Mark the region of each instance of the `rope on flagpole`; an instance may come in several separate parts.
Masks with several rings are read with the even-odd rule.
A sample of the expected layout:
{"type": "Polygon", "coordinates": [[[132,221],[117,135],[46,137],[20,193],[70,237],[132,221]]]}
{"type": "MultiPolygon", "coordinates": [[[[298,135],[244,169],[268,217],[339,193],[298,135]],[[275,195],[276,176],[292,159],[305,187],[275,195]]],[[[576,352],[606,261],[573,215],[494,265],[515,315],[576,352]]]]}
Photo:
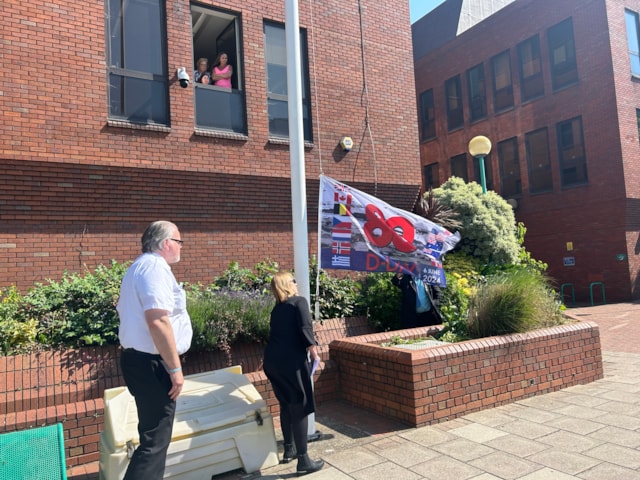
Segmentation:
{"type": "MultiPolygon", "coordinates": [[[[318,142],[318,155],[320,178],[320,184],[322,184],[323,168],[321,138],[322,140],[320,107],[318,93],[319,89],[317,79],[316,51],[315,44],[315,28],[313,10],[313,0],[309,0],[310,21],[311,31],[311,44],[312,54],[313,74],[314,94],[316,109],[316,122],[318,133],[317,144],[318,142]]],[[[317,263],[315,289],[314,319],[320,320],[319,294],[320,290],[320,266],[321,244],[321,219],[322,197],[322,189],[321,186],[319,190],[318,211],[318,223],[317,246],[317,263]]]]}

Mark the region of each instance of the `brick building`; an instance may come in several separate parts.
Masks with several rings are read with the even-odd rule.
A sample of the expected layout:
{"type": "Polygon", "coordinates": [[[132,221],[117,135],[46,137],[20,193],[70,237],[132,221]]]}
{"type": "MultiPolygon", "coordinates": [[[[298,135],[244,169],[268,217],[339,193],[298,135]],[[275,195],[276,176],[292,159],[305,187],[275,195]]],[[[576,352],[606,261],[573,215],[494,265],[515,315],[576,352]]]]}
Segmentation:
{"type": "MultiPolygon", "coordinates": [[[[494,148],[486,159],[487,185],[515,205],[516,218],[528,227],[526,245],[535,258],[545,261],[557,285],[572,283],[577,301],[589,301],[591,282],[604,282],[607,302],[640,298],[640,141],[640,89],[639,22],[640,0],[516,0],[499,6],[470,28],[455,34],[464,3],[491,4],[490,0],[449,0],[413,25],[416,88],[418,97],[421,161],[425,186],[438,186],[452,175],[479,182],[478,162],[468,154],[468,141],[478,134],[490,137],[494,148]]],[[[594,285],[594,301],[600,301],[601,287],[594,285]]],[[[570,302],[571,286],[564,289],[570,302]]]]}
{"type": "MultiPolygon", "coordinates": [[[[267,257],[290,269],[293,265],[285,42],[285,2],[225,0],[117,0],[78,2],[67,0],[4,0],[0,5],[0,235],[0,287],[15,283],[23,289],[48,278],[58,279],[63,271],[80,271],[114,259],[123,263],[139,254],[139,235],[150,221],[161,218],[177,222],[185,241],[181,263],[174,267],[180,280],[208,282],[235,260],[248,268],[267,257]],[[197,58],[207,58],[211,64],[220,52],[227,52],[234,71],[231,89],[192,83],[185,89],[180,86],[176,70],[183,66],[192,78],[197,58]]],[[[320,172],[370,192],[402,208],[412,209],[419,191],[419,152],[408,1],[379,2],[372,0],[299,1],[310,253],[315,252],[317,194],[320,172]],[[346,154],[338,144],[344,135],[354,138],[354,149],[346,154]]]]}

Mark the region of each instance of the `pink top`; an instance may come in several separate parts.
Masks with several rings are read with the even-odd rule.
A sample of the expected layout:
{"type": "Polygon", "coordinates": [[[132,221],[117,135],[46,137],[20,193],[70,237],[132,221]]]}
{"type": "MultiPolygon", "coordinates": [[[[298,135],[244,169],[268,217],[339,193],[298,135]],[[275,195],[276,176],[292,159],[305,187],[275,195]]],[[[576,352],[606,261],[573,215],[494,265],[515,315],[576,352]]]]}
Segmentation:
{"type": "MultiPolygon", "coordinates": [[[[224,78],[215,81],[214,84],[216,86],[230,88],[232,87],[231,82],[231,78],[224,78]]],[[[217,66],[215,67],[214,68],[214,73],[218,75],[227,73],[229,71],[230,65],[226,65],[224,69],[220,70],[217,66]]]]}

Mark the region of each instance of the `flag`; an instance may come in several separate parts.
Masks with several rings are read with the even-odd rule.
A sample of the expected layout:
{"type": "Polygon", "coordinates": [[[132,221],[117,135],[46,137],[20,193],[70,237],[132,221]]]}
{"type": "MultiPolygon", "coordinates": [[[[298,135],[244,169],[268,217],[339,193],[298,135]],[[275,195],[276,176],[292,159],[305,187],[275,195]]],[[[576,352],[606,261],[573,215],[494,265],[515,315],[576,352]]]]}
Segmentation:
{"type": "Polygon", "coordinates": [[[442,265],[442,256],[453,248],[460,239],[460,233],[453,234],[442,227],[420,216],[394,207],[375,197],[325,176],[321,176],[319,210],[320,268],[328,268],[375,272],[379,271],[400,272],[420,277],[425,283],[446,286],[446,281],[442,265]]]}

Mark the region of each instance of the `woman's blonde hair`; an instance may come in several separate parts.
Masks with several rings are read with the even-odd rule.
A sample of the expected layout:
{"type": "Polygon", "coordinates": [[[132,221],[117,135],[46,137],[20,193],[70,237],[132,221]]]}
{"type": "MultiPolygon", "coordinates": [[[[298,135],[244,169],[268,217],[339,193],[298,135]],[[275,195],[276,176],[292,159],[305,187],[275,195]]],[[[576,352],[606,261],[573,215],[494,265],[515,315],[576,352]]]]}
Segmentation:
{"type": "Polygon", "coordinates": [[[271,290],[276,300],[276,303],[283,303],[290,297],[296,294],[295,285],[295,280],[292,274],[288,272],[278,272],[273,277],[270,284],[271,290]]]}

